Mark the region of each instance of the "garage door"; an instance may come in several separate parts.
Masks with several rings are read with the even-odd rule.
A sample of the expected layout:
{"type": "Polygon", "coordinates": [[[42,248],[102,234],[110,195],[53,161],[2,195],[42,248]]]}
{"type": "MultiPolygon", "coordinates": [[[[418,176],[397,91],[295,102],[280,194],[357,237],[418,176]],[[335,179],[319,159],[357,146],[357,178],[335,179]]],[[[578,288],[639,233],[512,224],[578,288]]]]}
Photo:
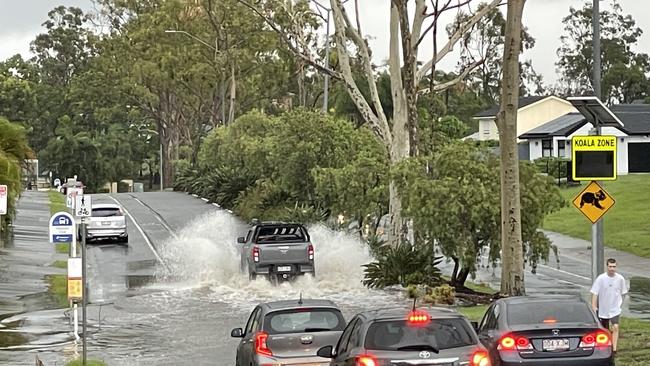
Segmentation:
{"type": "Polygon", "coordinates": [[[650,172],[650,143],[628,143],[628,164],[629,172],[631,173],[650,172]]]}

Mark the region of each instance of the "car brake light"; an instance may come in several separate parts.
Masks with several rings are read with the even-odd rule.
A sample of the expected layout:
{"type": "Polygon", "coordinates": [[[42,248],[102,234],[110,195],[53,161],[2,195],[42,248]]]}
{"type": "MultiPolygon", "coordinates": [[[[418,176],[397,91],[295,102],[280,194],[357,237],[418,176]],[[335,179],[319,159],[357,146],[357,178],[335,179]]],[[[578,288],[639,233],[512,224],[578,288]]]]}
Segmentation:
{"type": "Polygon", "coordinates": [[[378,364],[376,360],[373,356],[367,355],[362,355],[364,356],[359,356],[356,358],[356,362],[355,366],[377,366],[378,364]]]}
{"type": "Polygon", "coordinates": [[[309,260],[313,260],[314,258],[314,248],[312,244],[309,244],[308,249],[308,254],[309,260]]]}
{"type": "Polygon", "coordinates": [[[501,338],[497,347],[497,350],[503,351],[524,350],[532,350],[533,348],[528,338],[524,337],[517,337],[512,335],[508,335],[501,338]]]}
{"type": "Polygon", "coordinates": [[[491,363],[487,352],[483,351],[476,351],[471,357],[470,362],[470,366],[491,366],[491,363]]]}
{"type": "Polygon", "coordinates": [[[255,352],[259,355],[272,356],[273,354],[267,344],[268,334],[264,332],[261,332],[256,334],[255,339],[255,352]]]}
{"type": "Polygon", "coordinates": [[[599,332],[587,334],[588,335],[583,336],[579,346],[580,348],[603,347],[607,347],[612,345],[611,340],[609,334],[603,331],[599,331],[599,332]]]}
{"type": "Polygon", "coordinates": [[[412,325],[425,324],[429,322],[430,320],[430,316],[428,313],[421,311],[414,311],[409,314],[408,318],[408,322],[412,325]]]}
{"type": "Polygon", "coordinates": [[[252,250],[252,253],[254,262],[259,262],[260,258],[259,259],[260,254],[259,247],[255,246],[254,246],[252,250]]]}

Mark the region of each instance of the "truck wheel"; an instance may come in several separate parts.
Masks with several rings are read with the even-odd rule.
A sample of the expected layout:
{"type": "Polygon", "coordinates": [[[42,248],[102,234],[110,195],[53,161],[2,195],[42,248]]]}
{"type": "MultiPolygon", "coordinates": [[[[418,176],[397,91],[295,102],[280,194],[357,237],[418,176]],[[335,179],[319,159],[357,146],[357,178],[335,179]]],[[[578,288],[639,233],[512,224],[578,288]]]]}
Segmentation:
{"type": "Polygon", "coordinates": [[[250,272],[248,273],[249,281],[255,281],[257,277],[256,273],[250,272]]]}

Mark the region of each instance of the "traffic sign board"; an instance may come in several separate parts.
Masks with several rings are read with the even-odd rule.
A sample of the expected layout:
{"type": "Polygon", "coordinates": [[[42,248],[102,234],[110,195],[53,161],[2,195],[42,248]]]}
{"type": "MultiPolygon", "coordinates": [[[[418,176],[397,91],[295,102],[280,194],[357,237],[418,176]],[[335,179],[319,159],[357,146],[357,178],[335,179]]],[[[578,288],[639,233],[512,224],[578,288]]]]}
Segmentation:
{"type": "Polygon", "coordinates": [[[574,198],[573,203],[575,207],[579,210],[594,224],[615,204],[615,200],[606,192],[602,186],[595,182],[591,182],[579,195],[574,198]]]}
{"type": "Polygon", "coordinates": [[[613,136],[574,136],[572,139],[572,164],[573,180],[579,181],[586,180],[616,180],[617,176],[617,137],[613,136]]]}
{"type": "Polygon", "coordinates": [[[75,237],[75,230],[76,230],[74,217],[66,212],[59,212],[52,215],[49,223],[50,243],[61,242],[73,242],[75,237]]]}
{"type": "Polygon", "coordinates": [[[80,217],[90,217],[92,208],[92,197],[89,195],[77,194],[75,200],[75,216],[80,217]]]}
{"type": "Polygon", "coordinates": [[[70,277],[67,281],[67,287],[68,299],[73,300],[77,300],[82,299],[83,294],[82,285],[82,279],[70,279],[70,277]]]}
{"type": "Polygon", "coordinates": [[[69,208],[74,208],[75,200],[77,195],[83,195],[83,188],[73,187],[69,187],[68,189],[67,187],[66,198],[66,206],[69,208]]]}
{"type": "Polygon", "coordinates": [[[7,213],[8,197],[8,189],[7,185],[0,185],[0,215],[6,215],[7,213]]]}

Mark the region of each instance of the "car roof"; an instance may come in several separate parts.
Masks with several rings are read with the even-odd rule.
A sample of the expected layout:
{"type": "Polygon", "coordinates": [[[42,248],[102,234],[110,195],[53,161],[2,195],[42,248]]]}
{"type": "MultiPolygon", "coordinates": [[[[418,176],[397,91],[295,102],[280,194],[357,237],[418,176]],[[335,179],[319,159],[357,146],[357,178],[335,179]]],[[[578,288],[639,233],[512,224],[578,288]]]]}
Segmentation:
{"type": "MultiPolygon", "coordinates": [[[[364,311],[358,314],[361,316],[370,321],[379,320],[397,320],[401,319],[405,320],[413,310],[412,308],[404,307],[394,307],[392,308],[386,308],[364,311]]],[[[432,306],[430,307],[420,307],[416,308],[416,311],[423,311],[428,313],[433,318],[464,318],[464,315],[460,314],[454,309],[442,307],[436,307],[432,306]]]]}
{"type": "Polygon", "coordinates": [[[286,310],[303,308],[316,307],[323,307],[339,309],[339,307],[333,302],[329,300],[319,299],[302,299],[302,301],[296,299],[294,300],[287,300],[268,302],[259,304],[266,312],[282,310],[286,310]]]}
{"type": "Polygon", "coordinates": [[[103,209],[108,208],[117,209],[121,209],[120,205],[114,204],[109,203],[95,204],[93,202],[92,209],[103,209]]]}
{"type": "Polygon", "coordinates": [[[585,302],[583,298],[578,295],[538,295],[534,296],[519,296],[499,299],[498,301],[507,304],[505,305],[514,304],[520,304],[541,303],[562,301],[566,301],[585,302]]]}

